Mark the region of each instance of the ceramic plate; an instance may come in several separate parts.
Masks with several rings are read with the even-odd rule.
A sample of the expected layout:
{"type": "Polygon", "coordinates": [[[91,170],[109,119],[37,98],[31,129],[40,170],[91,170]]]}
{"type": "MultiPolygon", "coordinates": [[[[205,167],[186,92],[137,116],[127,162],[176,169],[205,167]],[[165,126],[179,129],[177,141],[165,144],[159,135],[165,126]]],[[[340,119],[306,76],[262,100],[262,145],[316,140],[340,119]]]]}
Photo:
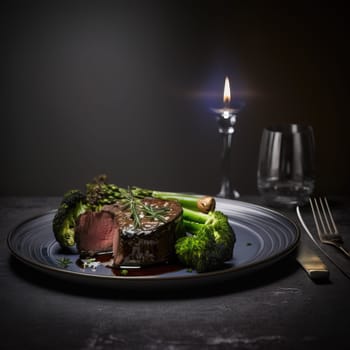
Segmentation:
{"type": "Polygon", "coordinates": [[[180,285],[184,286],[197,285],[223,281],[256,271],[278,261],[293,251],[299,242],[300,234],[298,228],[291,220],[279,213],[259,206],[239,201],[222,199],[217,199],[217,210],[223,211],[227,215],[236,235],[236,242],[233,254],[233,259],[227,262],[223,268],[217,271],[206,273],[198,273],[179,266],[166,265],[142,269],[137,271],[129,269],[126,276],[121,276],[119,271],[112,270],[102,264],[85,267],[79,262],[79,257],[74,249],[68,253],[61,250],[59,244],[55,241],[52,229],[52,221],[56,211],[49,212],[26,221],[17,226],[8,236],[8,245],[13,255],[26,264],[56,277],[75,282],[93,284],[97,286],[104,286],[122,288],[136,288],[180,285]],[[65,258],[69,263],[64,267],[60,262],[65,258]]]}

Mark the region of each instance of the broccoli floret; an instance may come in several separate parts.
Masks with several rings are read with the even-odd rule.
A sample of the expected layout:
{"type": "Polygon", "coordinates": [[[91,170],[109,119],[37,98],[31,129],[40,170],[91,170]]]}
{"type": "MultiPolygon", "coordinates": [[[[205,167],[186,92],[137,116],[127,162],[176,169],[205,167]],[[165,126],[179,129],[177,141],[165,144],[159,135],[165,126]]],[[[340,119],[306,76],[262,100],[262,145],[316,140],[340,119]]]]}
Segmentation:
{"type": "Polygon", "coordinates": [[[200,233],[179,238],[176,243],[175,247],[176,249],[176,253],[181,263],[187,267],[194,268],[198,272],[204,272],[212,270],[222,265],[222,261],[217,261],[218,254],[215,253],[216,246],[215,241],[211,235],[207,236],[205,232],[200,232],[200,233]]]}
{"type": "Polygon", "coordinates": [[[180,261],[188,267],[194,268],[199,272],[205,272],[212,271],[221,267],[224,262],[232,258],[233,250],[235,242],[235,237],[234,232],[228,221],[228,217],[219,211],[210,212],[207,214],[197,211],[195,211],[183,208],[184,228],[191,234],[181,238],[177,241],[175,246],[177,255],[180,261]]]}
{"type": "Polygon", "coordinates": [[[86,211],[87,207],[85,203],[85,195],[81,191],[77,190],[70,190],[64,195],[56,214],[53,220],[53,231],[56,239],[60,244],[63,248],[70,247],[74,246],[75,242],[75,235],[74,230],[76,223],[77,218],[86,211]]]}

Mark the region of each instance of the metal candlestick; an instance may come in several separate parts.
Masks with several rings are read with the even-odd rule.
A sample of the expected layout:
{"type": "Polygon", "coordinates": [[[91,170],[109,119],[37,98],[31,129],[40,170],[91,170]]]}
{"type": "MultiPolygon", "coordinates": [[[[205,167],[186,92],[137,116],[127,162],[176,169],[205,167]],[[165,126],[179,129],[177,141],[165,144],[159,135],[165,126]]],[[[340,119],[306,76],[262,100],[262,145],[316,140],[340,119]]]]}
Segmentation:
{"type": "Polygon", "coordinates": [[[214,109],[213,111],[218,114],[217,118],[218,128],[219,133],[222,135],[223,146],[221,158],[221,169],[222,173],[221,186],[220,191],[217,196],[221,198],[236,199],[240,196],[239,192],[233,188],[231,181],[230,162],[231,148],[232,136],[235,130],[234,127],[238,110],[230,108],[225,108],[221,109],[214,109]]]}

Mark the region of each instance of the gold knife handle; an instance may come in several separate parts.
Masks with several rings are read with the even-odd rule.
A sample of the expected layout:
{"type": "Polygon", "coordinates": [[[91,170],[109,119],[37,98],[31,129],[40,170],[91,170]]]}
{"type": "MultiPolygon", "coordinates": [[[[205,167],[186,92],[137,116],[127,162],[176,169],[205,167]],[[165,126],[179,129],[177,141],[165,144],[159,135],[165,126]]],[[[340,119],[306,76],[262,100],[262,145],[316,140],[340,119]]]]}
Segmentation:
{"type": "Polygon", "coordinates": [[[315,254],[312,250],[300,244],[298,251],[297,260],[312,280],[329,279],[329,271],[326,265],[322,261],[319,256],[315,254]]]}

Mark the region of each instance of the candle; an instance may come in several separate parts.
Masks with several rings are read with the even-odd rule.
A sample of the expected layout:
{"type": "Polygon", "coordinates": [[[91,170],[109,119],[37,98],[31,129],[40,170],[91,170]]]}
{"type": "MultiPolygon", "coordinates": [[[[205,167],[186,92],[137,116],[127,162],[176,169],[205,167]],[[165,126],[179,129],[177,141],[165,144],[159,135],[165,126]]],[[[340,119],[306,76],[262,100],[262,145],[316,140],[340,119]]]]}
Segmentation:
{"type": "Polygon", "coordinates": [[[224,108],[217,109],[213,109],[217,116],[218,130],[222,136],[223,140],[222,163],[222,176],[220,192],[218,193],[218,197],[234,199],[239,198],[239,193],[233,189],[231,182],[230,165],[230,159],[231,147],[232,135],[234,132],[234,125],[236,121],[236,114],[239,111],[230,107],[231,99],[231,95],[229,78],[225,76],[223,99],[224,108]]]}
{"type": "Polygon", "coordinates": [[[222,118],[226,119],[230,119],[234,119],[230,121],[232,125],[235,121],[237,110],[230,107],[231,98],[231,94],[229,78],[225,77],[224,87],[223,98],[223,104],[224,104],[223,108],[217,109],[212,109],[215,113],[220,115],[222,118]]]}
{"type": "Polygon", "coordinates": [[[231,99],[230,86],[229,78],[227,77],[225,78],[224,89],[223,99],[224,105],[225,107],[229,107],[231,99]]]}

